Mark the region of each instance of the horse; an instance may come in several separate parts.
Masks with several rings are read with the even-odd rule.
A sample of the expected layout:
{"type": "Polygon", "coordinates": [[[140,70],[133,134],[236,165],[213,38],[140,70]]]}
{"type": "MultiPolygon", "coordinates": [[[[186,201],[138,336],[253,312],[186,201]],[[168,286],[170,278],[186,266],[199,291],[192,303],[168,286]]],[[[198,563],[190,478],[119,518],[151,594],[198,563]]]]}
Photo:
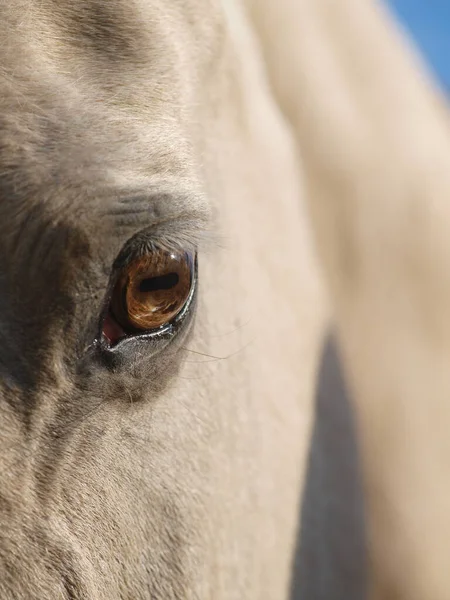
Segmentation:
{"type": "Polygon", "coordinates": [[[85,600],[282,600],[290,595],[298,513],[302,511],[320,357],[325,337],[333,326],[346,378],[359,446],[367,532],[369,591],[373,599],[443,600],[448,597],[447,555],[450,447],[447,441],[450,339],[447,311],[450,298],[449,242],[450,142],[446,102],[414,51],[382,6],[370,0],[82,0],[1,0],[0,5],[1,67],[0,124],[0,598],[7,600],[56,599],[85,600]]]}

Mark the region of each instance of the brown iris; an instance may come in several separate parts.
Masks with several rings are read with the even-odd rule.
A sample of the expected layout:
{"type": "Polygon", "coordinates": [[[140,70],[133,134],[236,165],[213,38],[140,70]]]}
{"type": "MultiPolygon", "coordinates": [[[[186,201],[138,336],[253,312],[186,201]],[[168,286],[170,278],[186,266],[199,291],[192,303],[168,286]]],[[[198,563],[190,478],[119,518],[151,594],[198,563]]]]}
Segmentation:
{"type": "Polygon", "coordinates": [[[194,261],[191,255],[185,252],[156,250],[151,253],[136,259],[123,268],[114,288],[111,300],[110,311],[112,316],[124,332],[136,332],[157,329],[171,322],[180,312],[188,300],[193,282],[194,261]]]}

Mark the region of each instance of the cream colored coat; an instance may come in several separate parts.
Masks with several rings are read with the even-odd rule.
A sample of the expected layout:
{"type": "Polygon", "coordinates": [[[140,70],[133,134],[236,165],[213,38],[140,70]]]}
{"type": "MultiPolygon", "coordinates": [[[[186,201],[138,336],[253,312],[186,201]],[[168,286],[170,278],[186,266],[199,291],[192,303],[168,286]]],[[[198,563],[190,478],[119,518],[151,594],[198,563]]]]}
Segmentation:
{"type": "Polygon", "coordinates": [[[0,548],[0,598],[29,598],[272,600],[287,598],[298,513],[310,437],[318,355],[332,315],[336,321],[357,415],[367,499],[373,599],[446,600],[450,597],[450,319],[450,143],[447,108],[417,59],[378,4],[369,0],[79,0],[0,0],[2,98],[0,102],[2,184],[0,246],[5,299],[0,307],[1,338],[8,343],[6,323],[14,323],[15,342],[2,355],[1,487],[5,507],[0,548]],[[164,207],[181,225],[169,233],[179,241],[198,245],[200,294],[193,337],[169,358],[181,368],[163,387],[145,354],[122,372],[93,374],[74,359],[85,320],[99,318],[100,302],[115,257],[128,238],[144,227],[142,215],[118,228],[114,202],[132,189],[148,218],[159,215],[151,198],[163,194],[164,207]],[[35,227],[40,241],[64,229],[68,241],[41,256],[39,245],[27,246],[35,227]],[[24,326],[23,305],[37,315],[30,330],[24,326]],[[67,428],[67,414],[76,414],[76,427],[67,428]],[[60,299],[73,299],[70,313],[60,299]],[[80,309],[80,293],[90,299],[80,309]],[[39,255],[36,271],[28,266],[39,255]]]}

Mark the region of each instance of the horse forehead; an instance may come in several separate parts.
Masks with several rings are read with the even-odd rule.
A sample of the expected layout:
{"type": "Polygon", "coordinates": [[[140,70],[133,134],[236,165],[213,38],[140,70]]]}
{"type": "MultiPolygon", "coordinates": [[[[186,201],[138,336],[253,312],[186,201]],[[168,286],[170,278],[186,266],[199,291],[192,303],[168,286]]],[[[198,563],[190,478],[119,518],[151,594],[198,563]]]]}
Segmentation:
{"type": "Polygon", "coordinates": [[[135,0],[131,3],[120,0],[81,0],[75,4],[67,0],[43,0],[39,3],[23,0],[17,3],[3,3],[0,7],[0,31],[2,39],[2,66],[0,75],[8,100],[13,95],[17,101],[26,102],[30,96],[34,111],[42,111],[42,101],[63,92],[67,102],[72,101],[71,110],[77,109],[79,124],[83,113],[101,104],[101,112],[107,115],[107,109],[122,109],[121,118],[157,117],[162,113],[166,120],[178,117],[201,88],[206,73],[210,72],[223,52],[226,17],[213,0],[165,3],[161,1],[135,0]]]}
{"type": "Polygon", "coordinates": [[[16,64],[24,51],[28,61],[32,60],[34,68],[44,61],[49,68],[53,62],[67,68],[62,62],[69,61],[70,66],[76,66],[78,59],[84,64],[83,76],[107,81],[112,85],[119,78],[131,75],[134,79],[139,71],[148,75],[150,66],[154,74],[171,71],[171,78],[176,70],[181,77],[181,65],[191,70],[202,63],[206,63],[223,44],[227,18],[221,0],[178,0],[168,3],[163,0],[113,0],[80,0],[74,3],[69,0],[41,0],[38,4],[32,0],[21,0],[14,3],[3,3],[0,7],[2,38],[5,42],[2,49],[3,59],[10,58],[16,64]]]}
{"type": "Polygon", "coordinates": [[[46,0],[37,3],[25,1],[0,7],[0,29],[5,42],[2,52],[0,115],[0,160],[2,197],[10,200],[1,203],[0,210],[7,217],[21,213],[20,205],[28,209],[32,203],[53,205],[59,213],[63,205],[74,207],[82,199],[83,207],[89,207],[89,196],[98,204],[100,196],[103,202],[114,188],[144,187],[164,173],[170,184],[162,183],[165,188],[177,188],[177,179],[190,183],[191,193],[185,195],[188,210],[201,195],[196,188],[194,166],[196,151],[186,124],[189,119],[187,106],[196,104],[194,96],[201,94],[198,75],[214,59],[211,47],[220,43],[220,14],[209,0],[198,3],[136,1],[132,2],[95,0],[77,2],[46,0]],[[199,27],[207,30],[208,35],[197,36],[199,27]],[[202,20],[194,19],[198,11],[202,11],[202,20]],[[198,43],[203,45],[203,51],[198,53],[198,43]]]}
{"type": "Polygon", "coordinates": [[[49,135],[55,137],[59,127],[67,137],[70,129],[79,131],[84,128],[84,137],[89,133],[92,140],[120,132],[119,124],[127,121],[127,131],[136,120],[151,118],[153,129],[163,119],[168,130],[179,114],[188,89],[192,84],[196,60],[185,60],[191,44],[186,34],[191,28],[166,11],[157,10],[157,3],[136,2],[126,10],[121,0],[109,3],[99,1],[70,3],[66,1],[43,0],[40,4],[21,2],[17,7],[0,6],[0,30],[3,38],[1,79],[3,97],[0,104],[4,130],[8,120],[13,122],[18,111],[23,123],[22,130],[33,134],[37,126],[29,122],[30,117],[53,128],[49,135]],[[109,125],[91,129],[89,120],[98,122],[101,118],[109,125]],[[142,15],[139,6],[145,6],[147,15],[142,15]]]}

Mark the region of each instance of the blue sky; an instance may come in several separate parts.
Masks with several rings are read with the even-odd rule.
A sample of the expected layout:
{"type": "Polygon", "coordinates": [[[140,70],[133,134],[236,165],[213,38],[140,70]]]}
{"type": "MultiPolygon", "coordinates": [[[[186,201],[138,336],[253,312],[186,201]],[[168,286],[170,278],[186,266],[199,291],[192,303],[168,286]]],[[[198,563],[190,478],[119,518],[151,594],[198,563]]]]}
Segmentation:
{"type": "Polygon", "coordinates": [[[387,0],[391,8],[413,37],[444,89],[450,92],[450,0],[387,0]]]}

